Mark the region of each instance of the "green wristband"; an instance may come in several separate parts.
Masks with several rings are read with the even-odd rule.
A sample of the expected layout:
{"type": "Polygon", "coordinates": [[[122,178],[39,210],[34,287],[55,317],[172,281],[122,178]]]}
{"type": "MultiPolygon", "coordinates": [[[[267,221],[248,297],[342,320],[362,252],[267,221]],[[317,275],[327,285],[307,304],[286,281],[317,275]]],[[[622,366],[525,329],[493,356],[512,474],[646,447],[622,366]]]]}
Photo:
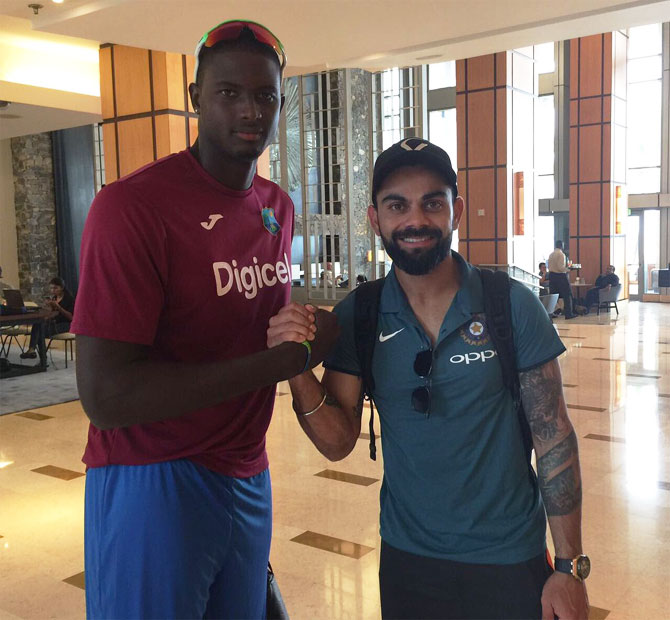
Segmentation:
{"type": "Polygon", "coordinates": [[[308,370],[311,360],[311,356],[312,350],[310,342],[306,340],[301,343],[307,350],[307,356],[305,364],[303,368],[300,373],[301,374],[302,374],[308,370]]]}

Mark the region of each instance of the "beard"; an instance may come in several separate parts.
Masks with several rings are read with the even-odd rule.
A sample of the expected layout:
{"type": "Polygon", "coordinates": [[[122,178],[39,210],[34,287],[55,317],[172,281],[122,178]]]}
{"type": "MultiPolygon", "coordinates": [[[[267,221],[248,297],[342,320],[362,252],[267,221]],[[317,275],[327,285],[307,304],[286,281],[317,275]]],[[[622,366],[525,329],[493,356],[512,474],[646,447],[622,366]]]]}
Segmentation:
{"type": "Polygon", "coordinates": [[[453,232],[443,236],[441,231],[437,228],[425,227],[417,228],[412,227],[399,231],[394,231],[390,240],[381,235],[382,244],[398,269],[403,271],[410,275],[427,275],[432,271],[450,254],[453,232]],[[398,241],[408,238],[426,236],[439,240],[434,246],[428,249],[404,250],[399,246],[398,241]]]}

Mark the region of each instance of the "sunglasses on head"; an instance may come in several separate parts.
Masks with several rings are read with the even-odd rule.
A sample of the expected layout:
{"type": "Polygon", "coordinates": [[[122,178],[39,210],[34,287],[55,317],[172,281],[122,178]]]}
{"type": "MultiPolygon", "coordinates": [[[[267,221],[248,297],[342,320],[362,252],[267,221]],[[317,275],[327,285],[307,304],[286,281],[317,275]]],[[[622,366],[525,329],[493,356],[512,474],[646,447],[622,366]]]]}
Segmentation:
{"type": "Polygon", "coordinates": [[[252,21],[242,20],[230,20],[221,23],[208,31],[203,36],[196,47],[195,54],[196,62],[194,74],[194,80],[197,79],[197,75],[200,52],[204,46],[210,48],[222,41],[233,41],[238,39],[244,29],[250,30],[257,41],[272,48],[278,56],[281,71],[285,68],[287,60],[283,45],[280,41],[270,30],[258,23],[252,21]]]}
{"type": "MultiPolygon", "coordinates": [[[[430,410],[431,396],[430,385],[417,388],[412,392],[411,398],[413,407],[417,412],[428,415],[430,410]]],[[[414,364],[414,371],[420,377],[429,379],[432,371],[433,361],[433,353],[432,349],[428,349],[419,352],[416,357],[414,364]]]]}

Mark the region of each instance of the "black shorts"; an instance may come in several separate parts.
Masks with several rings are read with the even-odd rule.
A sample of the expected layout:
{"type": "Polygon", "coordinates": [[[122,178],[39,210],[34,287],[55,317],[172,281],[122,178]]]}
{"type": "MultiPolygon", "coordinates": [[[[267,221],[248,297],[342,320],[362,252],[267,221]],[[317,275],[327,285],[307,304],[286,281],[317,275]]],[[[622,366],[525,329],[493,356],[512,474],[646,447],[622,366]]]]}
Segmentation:
{"type": "Polygon", "coordinates": [[[541,597],[544,584],[552,572],[545,552],[525,562],[508,565],[462,563],[416,555],[396,549],[382,541],[379,577],[382,613],[382,618],[386,620],[395,619],[521,619],[542,618],[541,597]]]}

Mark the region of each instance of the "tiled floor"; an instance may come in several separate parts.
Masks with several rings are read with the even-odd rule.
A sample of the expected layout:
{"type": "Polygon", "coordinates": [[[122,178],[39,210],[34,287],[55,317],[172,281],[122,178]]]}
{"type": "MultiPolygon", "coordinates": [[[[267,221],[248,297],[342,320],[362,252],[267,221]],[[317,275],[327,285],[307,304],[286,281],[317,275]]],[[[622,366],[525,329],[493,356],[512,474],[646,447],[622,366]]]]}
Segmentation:
{"type": "MultiPolygon", "coordinates": [[[[623,303],[617,322],[606,315],[583,317],[567,322],[559,318],[555,323],[569,351],[561,359],[570,413],[579,435],[584,484],[584,545],[594,564],[588,586],[593,618],[613,620],[670,619],[670,310],[668,305],[623,303]]],[[[272,562],[292,619],[379,619],[377,576],[379,541],[377,532],[378,500],[383,464],[369,460],[367,442],[363,438],[348,459],[334,464],[319,455],[303,435],[293,416],[287,384],[281,385],[268,441],[273,482],[275,519],[272,562]]],[[[0,418],[0,618],[83,618],[83,512],[84,468],[80,460],[86,436],[86,420],[78,401],[0,418]]]]}

